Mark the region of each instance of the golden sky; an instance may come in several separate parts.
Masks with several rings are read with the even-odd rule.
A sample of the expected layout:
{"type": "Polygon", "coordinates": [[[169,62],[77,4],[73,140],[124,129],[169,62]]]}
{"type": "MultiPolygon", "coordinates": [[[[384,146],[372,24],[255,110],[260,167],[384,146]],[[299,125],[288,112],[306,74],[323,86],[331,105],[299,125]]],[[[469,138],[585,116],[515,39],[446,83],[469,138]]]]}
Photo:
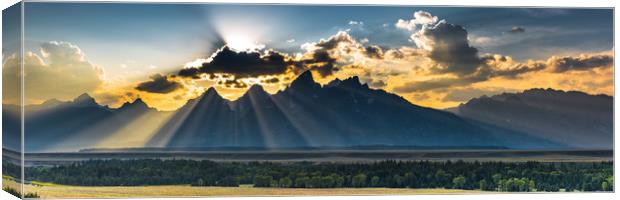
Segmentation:
{"type": "MultiPolygon", "coordinates": [[[[239,98],[252,84],[261,84],[270,94],[284,89],[301,73],[309,69],[318,83],[325,84],[336,78],[344,79],[355,75],[372,88],[385,90],[402,96],[414,104],[441,109],[455,106],[476,97],[507,92],[517,92],[532,88],[548,88],[583,91],[587,93],[613,95],[613,49],[601,50],[560,50],[543,58],[516,59],[511,56],[486,51],[478,46],[497,44],[509,39],[509,34],[529,34],[527,28],[513,27],[496,37],[474,35],[469,33],[466,28],[424,11],[415,11],[409,18],[397,19],[383,25],[405,34],[408,42],[399,46],[382,44],[353,34],[355,30],[349,29],[339,30],[321,39],[300,43],[297,50],[279,51],[257,40],[265,36],[254,35],[246,30],[220,26],[221,45],[205,56],[164,68],[151,64],[129,70],[131,63],[119,66],[122,70],[109,73],[109,66],[101,66],[90,60],[88,52],[75,43],[64,41],[51,41],[42,43],[24,55],[26,104],[37,104],[53,98],[68,101],[83,93],[90,93],[98,103],[114,108],[141,97],[149,106],[162,110],[174,110],[185,104],[189,99],[196,98],[210,87],[215,87],[223,97],[232,100],[239,98]]],[[[8,82],[16,82],[20,76],[18,57],[13,54],[3,54],[3,79],[8,82]]],[[[4,103],[16,103],[19,90],[14,87],[5,87],[4,103]]],[[[349,25],[359,28],[364,22],[350,20],[349,25]]],[[[297,42],[290,38],[289,43],[297,42]]]]}

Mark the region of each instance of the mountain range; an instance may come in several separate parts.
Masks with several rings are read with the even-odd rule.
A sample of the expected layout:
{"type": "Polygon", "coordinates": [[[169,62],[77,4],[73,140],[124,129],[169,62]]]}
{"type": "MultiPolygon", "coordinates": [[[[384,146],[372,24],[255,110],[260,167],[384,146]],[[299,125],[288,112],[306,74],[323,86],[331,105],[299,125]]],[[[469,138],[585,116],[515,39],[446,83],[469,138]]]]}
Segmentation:
{"type": "Polygon", "coordinates": [[[605,95],[591,95],[576,91],[564,91],[549,89],[531,89],[518,93],[505,93],[488,97],[484,96],[476,98],[449,110],[462,117],[481,123],[488,124],[535,135],[544,139],[576,148],[613,148],[613,97],[605,95]]]}
{"type": "MultiPolygon", "coordinates": [[[[279,148],[357,147],[374,146],[451,148],[455,147],[472,148],[549,149],[576,148],[612,148],[613,128],[613,99],[609,96],[551,90],[535,89],[516,94],[504,94],[491,97],[480,97],[447,111],[418,106],[397,95],[378,89],[372,89],[361,83],[358,77],[351,77],[344,80],[336,79],[323,86],[315,82],[310,72],[305,72],[292,82],[289,87],[274,94],[268,94],[260,85],[254,85],[240,98],[232,101],[222,98],[213,87],[175,111],[161,111],[151,108],[140,99],[117,108],[98,105],[93,98],[84,94],[69,102],[50,100],[38,105],[25,106],[25,148],[27,152],[66,151],[102,147],[106,144],[121,146],[125,143],[134,145],[138,143],[143,147],[184,148],[215,148],[220,147],[274,149],[279,148]],[[142,141],[132,141],[136,138],[148,138],[142,141]]],[[[3,105],[3,133],[19,131],[19,120],[13,115],[20,107],[13,105],[3,105]]],[[[4,141],[16,141],[10,134],[5,134],[4,141]]]]}

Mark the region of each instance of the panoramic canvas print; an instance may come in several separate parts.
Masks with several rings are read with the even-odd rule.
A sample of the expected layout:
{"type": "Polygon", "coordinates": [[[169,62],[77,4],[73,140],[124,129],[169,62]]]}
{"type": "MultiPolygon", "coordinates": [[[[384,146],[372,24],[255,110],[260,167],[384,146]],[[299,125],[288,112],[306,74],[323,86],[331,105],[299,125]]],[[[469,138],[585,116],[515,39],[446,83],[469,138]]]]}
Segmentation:
{"type": "Polygon", "coordinates": [[[613,104],[614,82],[613,9],[486,7],[435,7],[363,5],[328,5],[97,3],[63,3],[27,2],[3,10],[2,81],[3,190],[18,196],[36,198],[115,198],[148,197],[359,195],[492,194],[522,192],[552,193],[587,192],[613,192],[613,104]]]}

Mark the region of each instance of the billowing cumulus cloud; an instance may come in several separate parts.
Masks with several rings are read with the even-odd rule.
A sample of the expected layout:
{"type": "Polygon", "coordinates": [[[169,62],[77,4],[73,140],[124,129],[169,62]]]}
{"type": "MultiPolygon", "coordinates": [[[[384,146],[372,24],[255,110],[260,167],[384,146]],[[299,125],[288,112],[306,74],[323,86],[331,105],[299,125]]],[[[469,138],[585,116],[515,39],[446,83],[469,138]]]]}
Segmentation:
{"type": "Polygon", "coordinates": [[[377,54],[382,52],[379,47],[369,47],[371,52],[369,54],[364,46],[345,31],[341,31],[327,39],[322,39],[318,42],[312,43],[305,43],[300,47],[306,51],[298,56],[298,60],[302,67],[298,67],[303,70],[308,69],[317,71],[322,77],[329,76],[340,69],[335,64],[345,65],[351,63],[351,55],[356,54],[362,54],[366,55],[370,54],[374,54],[374,56],[382,56],[377,54]]]}
{"type": "MultiPolygon", "coordinates": [[[[104,75],[103,70],[99,67],[86,60],[85,55],[79,47],[68,42],[51,41],[41,44],[39,54],[32,52],[26,52],[24,56],[24,79],[27,84],[25,84],[25,100],[27,104],[39,102],[54,98],[65,100],[71,99],[83,93],[92,92],[104,83],[104,75]]],[[[19,70],[20,72],[19,59],[17,56],[9,56],[6,59],[3,71],[3,79],[9,82],[19,82],[19,70]]],[[[8,87],[6,92],[8,96],[18,97],[20,92],[18,87],[8,87]]]]}
{"type": "Polygon", "coordinates": [[[152,80],[140,83],[135,87],[136,90],[154,93],[169,93],[178,89],[183,88],[182,84],[173,80],[170,80],[173,78],[159,74],[155,74],[150,77],[152,80]]]}
{"type": "Polygon", "coordinates": [[[440,21],[439,23],[429,26],[424,26],[420,31],[413,34],[411,38],[417,46],[430,51],[429,57],[443,66],[434,70],[440,73],[454,73],[460,75],[464,75],[474,73],[483,62],[478,56],[478,50],[470,45],[467,38],[467,32],[462,26],[450,24],[444,21],[440,21]]]}
{"type": "Polygon", "coordinates": [[[352,46],[356,46],[357,44],[356,40],[350,35],[345,31],[339,31],[338,33],[332,36],[327,39],[322,39],[318,42],[314,43],[307,43],[303,45],[302,44],[302,49],[304,49],[309,52],[313,51],[322,50],[332,50],[337,48],[338,47],[349,48],[352,46]]]}
{"type": "MultiPolygon", "coordinates": [[[[341,67],[352,64],[361,57],[371,59],[381,59],[385,56],[382,48],[376,45],[364,45],[355,39],[345,31],[340,31],[334,35],[316,42],[301,45],[302,52],[292,55],[286,54],[272,50],[260,51],[237,51],[224,46],[207,59],[199,59],[185,64],[185,68],[178,72],[178,76],[182,77],[214,81],[216,85],[228,88],[246,88],[253,84],[278,84],[283,85],[290,82],[291,78],[307,70],[315,71],[320,77],[327,77],[339,71],[341,67]]],[[[389,54],[398,54],[402,56],[410,53],[393,50],[389,54]]]]}
{"type": "Polygon", "coordinates": [[[429,12],[421,11],[416,11],[413,16],[415,18],[408,20],[400,19],[396,22],[395,26],[400,29],[404,29],[409,31],[413,31],[417,26],[417,25],[430,24],[436,23],[438,21],[438,17],[434,16],[432,16],[429,12]]]}
{"type": "MultiPolygon", "coordinates": [[[[419,49],[426,51],[426,56],[436,64],[427,66],[429,72],[421,75],[429,78],[423,80],[411,81],[394,87],[394,91],[406,93],[409,92],[418,92],[453,87],[465,86],[498,77],[512,79],[517,79],[523,74],[539,71],[546,70],[549,66],[545,61],[530,61],[523,63],[513,61],[511,57],[500,55],[484,55],[480,56],[477,48],[471,45],[468,39],[468,32],[464,27],[446,22],[445,20],[441,20],[435,23],[426,23],[417,31],[412,32],[410,37],[419,49]]],[[[429,20],[429,22],[434,22],[437,20],[429,20]]]]}
{"type": "MultiPolygon", "coordinates": [[[[346,31],[341,31],[325,39],[321,39],[319,42],[303,44],[302,49],[306,51],[298,55],[304,63],[309,66],[313,66],[313,63],[322,63],[324,66],[318,69],[324,69],[323,73],[317,70],[324,77],[343,70],[346,68],[355,69],[365,69],[359,72],[364,73],[369,71],[373,71],[383,67],[396,67],[396,62],[405,62],[397,60],[406,60],[412,58],[417,58],[421,56],[421,52],[413,48],[404,46],[400,48],[385,49],[378,45],[370,44],[366,41],[357,40],[346,31]]],[[[353,75],[348,72],[342,72],[346,74],[353,75]]]]}

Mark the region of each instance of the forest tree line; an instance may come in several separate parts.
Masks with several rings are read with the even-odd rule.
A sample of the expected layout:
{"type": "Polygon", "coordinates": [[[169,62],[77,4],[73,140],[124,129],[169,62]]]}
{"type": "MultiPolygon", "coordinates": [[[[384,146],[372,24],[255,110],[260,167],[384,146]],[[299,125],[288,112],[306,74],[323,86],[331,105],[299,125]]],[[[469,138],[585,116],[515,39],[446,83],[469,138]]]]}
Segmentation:
{"type": "MultiPolygon", "coordinates": [[[[490,191],[597,191],[613,191],[613,162],[561,163],[529,162],[478,162],[448,161],[444,162],[422,161],[383,161],[372,163],[320,163],[304,162],[288,163],[254,162],[243,163],[237,162],[226,163],[209,161],[142,159],[140,160],[93,160],[51,167],[28,167],[25,172],[27,180],[70,185],[95,186],[127,186],[152,185],[190,184],[194,186],[227,186],[234,187],[244,184],[251,184],[255,187],[310,188],[373,187],[404,188],[449,188],[470,190],[475,189],[490,191]]],[[[18,167],[5,161],[5,172],[17,172],[18,167]]]]}

